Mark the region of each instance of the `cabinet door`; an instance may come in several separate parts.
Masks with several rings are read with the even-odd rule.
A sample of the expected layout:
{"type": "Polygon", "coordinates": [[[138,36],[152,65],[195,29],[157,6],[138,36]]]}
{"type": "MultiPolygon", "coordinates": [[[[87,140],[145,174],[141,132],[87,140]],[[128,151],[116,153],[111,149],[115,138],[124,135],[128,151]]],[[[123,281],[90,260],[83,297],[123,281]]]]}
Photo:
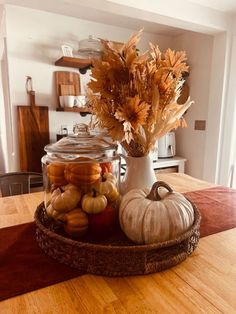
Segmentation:
{"type": "Polygon", "coordinates": [[[155,169],[155,172],[156,174],[161,173],[173,173],[178,172],[178,167],[176,166],[172,167],[169,167],[165,168],[155,169]]]}

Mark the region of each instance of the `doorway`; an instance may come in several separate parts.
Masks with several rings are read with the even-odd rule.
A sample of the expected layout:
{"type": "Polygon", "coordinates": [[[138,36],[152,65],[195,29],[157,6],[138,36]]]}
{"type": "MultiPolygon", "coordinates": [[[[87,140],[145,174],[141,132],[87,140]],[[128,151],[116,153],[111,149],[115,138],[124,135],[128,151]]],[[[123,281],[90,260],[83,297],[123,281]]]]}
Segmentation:
{"type": "Polygon", "coordinates": [[[6,37],[1,38],[1,44],[0,67],[0,172],[7,172],[14,171],[11,166],[11,162],[12,152],[14,152],[13,147],[13,141],[12,118],[12,111],[10,99],[9,86],[8,64],[7,57],[7,48],[6,37]]]}

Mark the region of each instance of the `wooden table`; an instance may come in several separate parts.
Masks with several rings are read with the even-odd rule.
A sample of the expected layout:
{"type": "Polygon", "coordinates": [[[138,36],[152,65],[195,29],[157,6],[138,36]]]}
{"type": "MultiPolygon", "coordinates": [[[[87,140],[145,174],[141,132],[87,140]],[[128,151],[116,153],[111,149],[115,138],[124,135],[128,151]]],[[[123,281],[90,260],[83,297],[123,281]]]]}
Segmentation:
{"type": "MultiPolygon", "coordinates": [[[[118,278],[113,278],[90,275],[86,275],[6,300],[0,303],[0,313],[75,313],[197,313],[236,313],[236,228],[200,239],[197,249],[189,258],[180,264],[168,270],[162,272],[144,276],[137,276],[118,278]]],[[[31,194],[4,198],[0,198],[0,227],[8,226],[32,221],[34,211],[43,198],[42,191],[31,194]]],[[[159,174],[158,179],[166,181],[177,190],[182,192],[202,189],[212,186],[212,184],[194,179],[185,174],[159,174]]]]}

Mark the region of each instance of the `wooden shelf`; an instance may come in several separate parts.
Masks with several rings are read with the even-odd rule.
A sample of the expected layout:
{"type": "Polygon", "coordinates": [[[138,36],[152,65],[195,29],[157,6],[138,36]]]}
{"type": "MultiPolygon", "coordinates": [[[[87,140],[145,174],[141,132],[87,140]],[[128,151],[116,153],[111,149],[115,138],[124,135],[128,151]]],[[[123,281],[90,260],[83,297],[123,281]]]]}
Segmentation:
{"type": "Polygon", "coordinates": [[[70,67],[82,69],[86,69],[90,67],[92,64],[91,60],[89,59],[84,59],[73,57],[67,57],[63,56],[55,62],[55,65],[58,66],[70,67]]]}
{"type": "Polygon", "coordinates": [[[88,108],[84,108],[74,107],[70,108],[72,107],[67,107],[61,108],[63,107],[59,107],[55,110],[57,111],[72,112],[77,112],[81,114],[83,116],[88,115],[86,114],[91,114],[91,110],[88,108]]]}

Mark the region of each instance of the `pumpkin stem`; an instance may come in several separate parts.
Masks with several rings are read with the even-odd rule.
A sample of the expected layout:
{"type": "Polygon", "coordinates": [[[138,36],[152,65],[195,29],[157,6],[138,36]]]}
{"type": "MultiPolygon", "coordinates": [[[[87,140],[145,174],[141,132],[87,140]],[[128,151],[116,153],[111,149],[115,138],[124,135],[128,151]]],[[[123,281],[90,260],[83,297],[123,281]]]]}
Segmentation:
{"type": "MultiPolygon", "coordinates": [[[[102,176],[102,182],[108,181],[107,180],[107,178],[104,178],[104,173],[102,176]]],[[[105,171],[105,173],[106,173],[106,172],[105,171]]]]}
{"type": "Polygon", "coordinates": [[[62,186],[58,186],[59,189],[62,194],[64,191],[61,187],[62,186]]]}
{"type": "Polygon", "coordinates": [[[158,189],[161,187],[163,187],[167,189],[170,193],[173,192],[172,188],[166,183],[163,181],[158,181],[154,183],[149,194],[145,197],[148,199],[155,201],[160,201],[161,199],[160,194],[159,196],[158,189]]]}
{"type": "Polygon", "coordinates": [[[93,187],[92,190],[92,197],[96,198],[95,197],[97,196],[97,192],[93,187]]]}

